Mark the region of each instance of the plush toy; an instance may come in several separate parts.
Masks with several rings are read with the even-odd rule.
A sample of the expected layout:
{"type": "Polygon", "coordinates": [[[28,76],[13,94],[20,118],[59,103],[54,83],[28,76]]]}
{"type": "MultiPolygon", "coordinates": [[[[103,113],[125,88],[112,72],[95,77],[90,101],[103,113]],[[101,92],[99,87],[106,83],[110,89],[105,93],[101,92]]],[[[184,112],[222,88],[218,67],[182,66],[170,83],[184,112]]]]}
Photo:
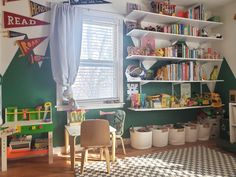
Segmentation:
{"type": "Polygon", "coordinates": [[[163,57],[164,55],[164,50],[161,48],[157,48],[155,51],[155,55],[158,56],[159,56],[163,57]]]}

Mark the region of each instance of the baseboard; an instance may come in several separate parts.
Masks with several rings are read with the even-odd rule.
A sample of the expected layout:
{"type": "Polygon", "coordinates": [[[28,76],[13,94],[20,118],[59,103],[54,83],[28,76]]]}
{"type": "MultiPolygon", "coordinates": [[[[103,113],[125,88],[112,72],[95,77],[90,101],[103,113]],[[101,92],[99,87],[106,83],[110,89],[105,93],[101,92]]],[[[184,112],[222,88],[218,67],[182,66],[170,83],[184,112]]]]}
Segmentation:
{"type": "MultiPolygon", "coordinates": [[[[53,150],[53,154],[58,155],[64,154],[65,152],[65,146],[62,146],[58,147],[54,147],[53,150]]],[[[125,145],[129,145],[130,143],[130,138],[123,138],[124,143],[125,145]]],[[[82,149],[80,145],[78,144],[79,145],[75,145],[75,151],[80,151],[82,149]]],[[[117,146],[120,146],[121,144],[121,142],[118,138],[116,142],[117,146]]]]}

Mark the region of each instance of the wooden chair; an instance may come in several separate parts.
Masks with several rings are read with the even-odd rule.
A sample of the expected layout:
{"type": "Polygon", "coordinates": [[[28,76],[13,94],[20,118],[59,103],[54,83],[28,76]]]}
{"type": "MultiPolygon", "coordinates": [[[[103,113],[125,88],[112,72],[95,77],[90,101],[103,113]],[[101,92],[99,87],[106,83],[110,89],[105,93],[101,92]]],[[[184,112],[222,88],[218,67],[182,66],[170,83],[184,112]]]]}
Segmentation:
{"type": "Polygon", "coordinates": [[[81,125],[81,130],[80,143],[82,148],[83,146],[84,150],[82,151],[81,166],[81,174],[83,174],[85,161],[87,157],[88,153],[88,149],[95,148],[100,148],[100,151],[105,151],[105,155],[107,167],[107,172],[110,173],[110,159],[108,146],[110,146],[110,139],[109,122],[106,120],[96,119],[98,120],[87,120],[82,122],[81,125]]]}
{"type": "Polygon", "coordinates": [[[122,136],[124,132],[124,127],[126,114],[125,111],[121,110],[116,110],[118,111],[110,112],[106,112],[100,111],[100,117],[101,115],[103,119],[108,120],[110,125],[116,129],[116,138],[119,139],[120,139],[123,150],[124,155],[126,155],[126,152],[122,136]]]}

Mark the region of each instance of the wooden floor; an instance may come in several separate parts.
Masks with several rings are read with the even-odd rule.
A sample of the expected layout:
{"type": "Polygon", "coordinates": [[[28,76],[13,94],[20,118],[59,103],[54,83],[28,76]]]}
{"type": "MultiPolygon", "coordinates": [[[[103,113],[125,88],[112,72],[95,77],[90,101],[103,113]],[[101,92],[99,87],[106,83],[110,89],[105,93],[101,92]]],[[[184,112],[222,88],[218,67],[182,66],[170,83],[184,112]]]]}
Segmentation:
{"type": "MultiPolygon", "coordinates": [[[[0,172],[0,177],[73,177],[74,175],[73,171],[70,168],[70,159],[69,155],[62,155],[58,156],[54,156],[54,163],[50,165],[48,164],[47,157],[37,157],[28,159],[24,159],[11,161],[8,162],[8,171],[6,172],[0,172]]],[[[171,145],[161,148],[153,148],[145,150],[136,150],[128,146],[126,147],[127,155],[128,156],[135,156],[149,153],[158,152],[169,150],[177,148],[181,148],[185,147],[194,146],[199,144],[220,150],[221,151],[223,150],[221,150],[216,147],[216,145],[215,141],[206,141],[208,142],[188,143],[183,146],[169,146],[171,145]]],[[[122,158],[126,157],[122,154],[122,149],[118,148],[117,150],[117,154],[116,154],[118,158],[122,158]]],[[[89,160],[94,160],[98,159],[98,155],[95,155],[92,151],[89,155],[89,160]]],[[[77,159],[78,159],[77,163],[79,163],[80,157],[79,153],[77,159]]]]}

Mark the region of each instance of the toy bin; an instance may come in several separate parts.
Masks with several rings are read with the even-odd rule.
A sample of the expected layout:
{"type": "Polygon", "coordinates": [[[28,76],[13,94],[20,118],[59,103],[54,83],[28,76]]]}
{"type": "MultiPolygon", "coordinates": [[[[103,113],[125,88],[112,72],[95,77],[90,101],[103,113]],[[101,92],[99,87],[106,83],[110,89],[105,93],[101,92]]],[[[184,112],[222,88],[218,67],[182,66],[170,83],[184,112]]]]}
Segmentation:
{"type": "Polygon", "coordinates": [[[196,142],[198,138],[198,128],[197,124],[188,123],[190,124],[185,124],[185,141],[188,142],[196,142]]]}
{"type": "Polygon", "coordinates": [[[220,131],[220,119],[216,118],[217,119],[208,119],[207,123],[208,122],[210,124],[211,128],[210,135],[210,139],[215,139],[219,137],[220,131]]]}
{"type": "Polygon", "coordinates": [[[172,145],[181,145],[185,144],[185,128],[170,128],[169,131],[169,144],[172,145]]]}
{"type": "Polygon", "coordinates": [[[169,128],[168,128],[164,126],[153,126],[152,131],[152,142],[153,146],[158,147],[163,147],[168,145],[168,144],[169,128]]]}
{"type": "Polygon", "coordinates": [[[136,149],[147,149],[152,147],[152,131],[149,129],[142,127],[132,127],[134,128],[130,128],[130,132],[131,146],[132,147],[136,149]]]}
{"type": "Polygon", "coordinates": [[[198,140],[205,141],[209,140],[211,128],[211,125],[208,123],[199,123],[198,126],[198,140]]]}

